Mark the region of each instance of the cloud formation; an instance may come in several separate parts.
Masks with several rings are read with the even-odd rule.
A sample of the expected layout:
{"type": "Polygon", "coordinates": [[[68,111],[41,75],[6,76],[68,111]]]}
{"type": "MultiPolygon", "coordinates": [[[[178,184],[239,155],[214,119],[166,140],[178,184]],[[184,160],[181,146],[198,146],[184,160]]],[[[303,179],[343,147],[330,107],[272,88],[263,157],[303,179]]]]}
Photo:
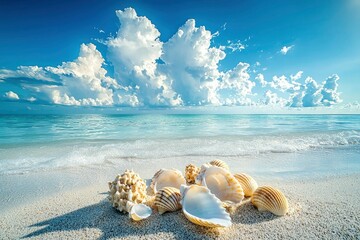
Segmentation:
{"type": "Polygon", "coordinates": [[[289,51],[295,46],[293,45],[289,46],[283,46],[280,51],[281,54],[286,55],[288,52],[289,51]]]}
{"type": "MultiPolygon", "coordinates": [[[[24,101],[31,102],[45,102],[52,104],[82,106],[100,106],[161,107],[212,105],[218,106],[227,105],[267,105],[295,107],[328,106],[341,102],[338,86],[339,77],[335,74],[320,84],[309,77],[301,81],[304,72],[300,71],[288,77],[284,75],[268,77],[266,82],[264,74],[251,71],[250,63],[242,62],[235,63],[232,68],[225,70],[220,68],[221,61],[225,59],[228,52],[241,51],[246,47],[239,41],[228,41],[226,45],[214,46],[213,42],[216,35],[212,33],[203,26],[196,26],[196,21],[192,19],[187,20],[168,41],[162,42],[160,38],[160,32],[152,22],[146,17],[137,15],[136,11],[131,8],[115,11],[121,25],[116,35],[99,42],[105,45],[107,52],[104,56],[93,43],[81,44],[78,58],[72,61],[64,62],[57,67],[21,66],[14,70],[0,69],[0,84],[7,83],[20,86],[24,93],[24,101]],[[260,86],[263,94],[256,99],[257,94],[253,92],[256,85],[260,86]],[[112,75],[107,72],[111,68],[112,75]],[[250,74],[257,73],[256,77],[250,74]]],[[[19,99],[18,94],[8,90],[3,96],[11,100],[19,99]]],[[[285,55],[294,45],[288,47],[284,46],[280,51],[285,55]]]]}

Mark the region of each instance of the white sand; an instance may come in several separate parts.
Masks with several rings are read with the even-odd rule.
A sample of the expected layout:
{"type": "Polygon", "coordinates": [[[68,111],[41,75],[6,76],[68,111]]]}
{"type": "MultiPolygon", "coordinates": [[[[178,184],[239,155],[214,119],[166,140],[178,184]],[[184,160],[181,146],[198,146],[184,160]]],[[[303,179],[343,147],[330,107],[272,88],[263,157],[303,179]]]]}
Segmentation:
{"type": "MultiPolygon", "coordinates": [[[[141,222],[132,222],[126,214],[121,214],[113,209],[107,199],[107,183],[104,179],[113,180],[100,170],[94,170],[85,178],[75,174],[65,175],[59,171],[54,178],[59,180],[59,176],[73,177],[73,186],[57,186],[55,191],[43,194],[41,200],[31,201],[17,199],[20,204],[2,210],[0,222],[0,239],[16,239],[20,238],[43,239],[205,239],[209,238],[230,239],[287,239],[291,238],[304,239],[360,239],[360,174],[355,174],[332,177],[323,177],[317,180],[312,179],[302,180],[276,180],[259,181],[260,185],[269,184],[282,190],[288,198],[290,206],[290,211],[285,217],[277,217],[269,213],[258,212],[247,200],[232,216],[233,225],[229,228],[209,229],[192,224],[185,218],[181,211],[160,215],[155,213],[147,219],[141,222]]],[[[30,177],[23,176],[25,180],[30,177]]]]}

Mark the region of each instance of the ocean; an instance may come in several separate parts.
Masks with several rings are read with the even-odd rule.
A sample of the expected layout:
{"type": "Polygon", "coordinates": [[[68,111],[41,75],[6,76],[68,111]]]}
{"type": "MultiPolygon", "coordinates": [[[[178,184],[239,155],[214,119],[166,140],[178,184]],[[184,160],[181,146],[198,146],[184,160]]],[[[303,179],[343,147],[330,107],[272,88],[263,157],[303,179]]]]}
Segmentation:
{"type": "Polygon", "coordinates": [[[248,171],[253,172],[259,169],[276,172],[280,170],[284,172],[311,173],[315,165],[318,171],[342,171],[347,172],[360,171],[360,115],[198,115],[185,115],[0,115],[0,175],[14,174],[79,167],[113,166],[125,162],[134,162],[144,166],[150,162],[189,159],[199,160],[204,159],[246,159],[248,171]],[[294,156],[291,163],[286,162],[286,157],[290,154],[294,156]],[[331,158],[323,157],[322,153],[331,151],[331,158]],[[301,156],[319,156],[311,158],[301,156]],[[256,166],[250,164],[253,160],[256,166]]]}

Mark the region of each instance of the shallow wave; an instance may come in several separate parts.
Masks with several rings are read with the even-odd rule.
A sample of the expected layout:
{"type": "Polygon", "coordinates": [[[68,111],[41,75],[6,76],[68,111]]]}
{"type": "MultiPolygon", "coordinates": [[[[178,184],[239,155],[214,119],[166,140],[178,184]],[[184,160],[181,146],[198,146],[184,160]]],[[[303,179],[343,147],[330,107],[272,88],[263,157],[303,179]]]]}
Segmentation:
{"type": "Polygon", "coordinates": [[[150,161],[154,160],[185,156],[193,156],[197,158],[204,156],[212,156],[218,158],[277,153],[288,153],[306,151],[310,149],[333,148],[350,145],[360,145],[360,131],[339,131],[335,132],[331,132],[284,135],[248,136],[226,136],[193,138],[171,139],[148,139],[119,141],[75,142],[47,143],[23,146],[0,148],[0,156],[4,156],[0,160],[0,174],[22,173],[26,172],[77,166],[102,165],[116,165],[122,162],[131,161],[150,161]]]}

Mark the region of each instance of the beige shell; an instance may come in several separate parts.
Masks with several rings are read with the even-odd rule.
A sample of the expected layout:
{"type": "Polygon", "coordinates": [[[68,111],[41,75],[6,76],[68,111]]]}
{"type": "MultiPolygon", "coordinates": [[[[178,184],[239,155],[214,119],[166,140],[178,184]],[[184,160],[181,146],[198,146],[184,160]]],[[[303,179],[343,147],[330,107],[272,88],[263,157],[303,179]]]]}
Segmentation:
{"type": "Polygon", "coordinates": [[[164,187],[156,193],[154,204],[158,209],[159,214],[162,214],[168,211],[172,212],[181,209],[180,201],[181,199],[180,190],[176,188],[170,187],[164,187]]]}
{"type": "Polygon", "coordinates": [[[243,189],[239,183],[236,179],[230,172],[223,168],[207,164],[203,164],[200,172],[196,179],[196,184],[202,185],[206,187],[218,198],[224,202],[236,204],[240,203],[244,197],[243,189]]]}
{"type": "Polygon", "coordinates": [[[182,209],[185,216],[188,220],[195,224],[207,227],[228,227],[232,225],[230,215],[226,212],[224,207],[222,206],[222,202],[213,194],[206,187],[197,185],[189,185],[191,186],[182,185],[180,190],[182,198],[181,201],[182,209]]]}
{"type": "Polygon", "coordinates": [[[256,181],[250,176],[244,173],[239,173],[241,174],[234,174],[234,176],[240,184],[241,185],[243,190],[246,197],[251,197],[256,189],[258,188],[258,185],[256,181]]]}
{"type": "Polygon", "coordinates": [[[185,171],[185,178],[188,184],[194,184],[195,182],[195,180],[200,171],[200,168],[192,164],[190,164],[186,166],[185,171]]]}
{"type": "Polygon", "coordinates": [[[146,198],[146,185],[143,179],[141,179],[139,175],[132,171],[127,170],[122,174],[117,176],[113,181],[108,183],[109,185],[109,199],[113,206],[113,207],[122,212],[128,212],[128,208],[126,206],[127,202],[129,201],[136,204],[145,202],[146,198]]]}
{"type": "Polygon", "coordinates": [[[209,163],[209,164],[215,166],[223,168],[227,170],[228,170],[230,169],[227,163],[221,160],[214,160],[210,162],[209,163]]]}
{"type": "Polygon", "coordinates": [[[180,171],[176,169],[161,169],[157,172],[156,172],[152,179],[152,181],[150,185],[151,190],[152,188],[154,195],[158,191],[165,187],[173,187],[179,189],[181,185],[186,183],[186,181],[184,177],[180,171]]]}
{"type": "Polygon", "coordinates": [[[127,212],[129,212],[129,218],[133,219],[135,221],[139,221],[147,218],[151,215],[152,211],[152,209],[146,205],[144,204],[134,204],[133,202],[127,201],[126,206],[127,212]]]}
{"type": "Polygon", "coordinates": [[[263,187],[258,187],[256,191],[254,192],[252,197],[251,200],[252,204],[260,211],[269,211],[276,215],[281,216],[285,215],[288,211],[288,202],[284,194],[279,190],[269,186],[261,186],[263,187]]]}

